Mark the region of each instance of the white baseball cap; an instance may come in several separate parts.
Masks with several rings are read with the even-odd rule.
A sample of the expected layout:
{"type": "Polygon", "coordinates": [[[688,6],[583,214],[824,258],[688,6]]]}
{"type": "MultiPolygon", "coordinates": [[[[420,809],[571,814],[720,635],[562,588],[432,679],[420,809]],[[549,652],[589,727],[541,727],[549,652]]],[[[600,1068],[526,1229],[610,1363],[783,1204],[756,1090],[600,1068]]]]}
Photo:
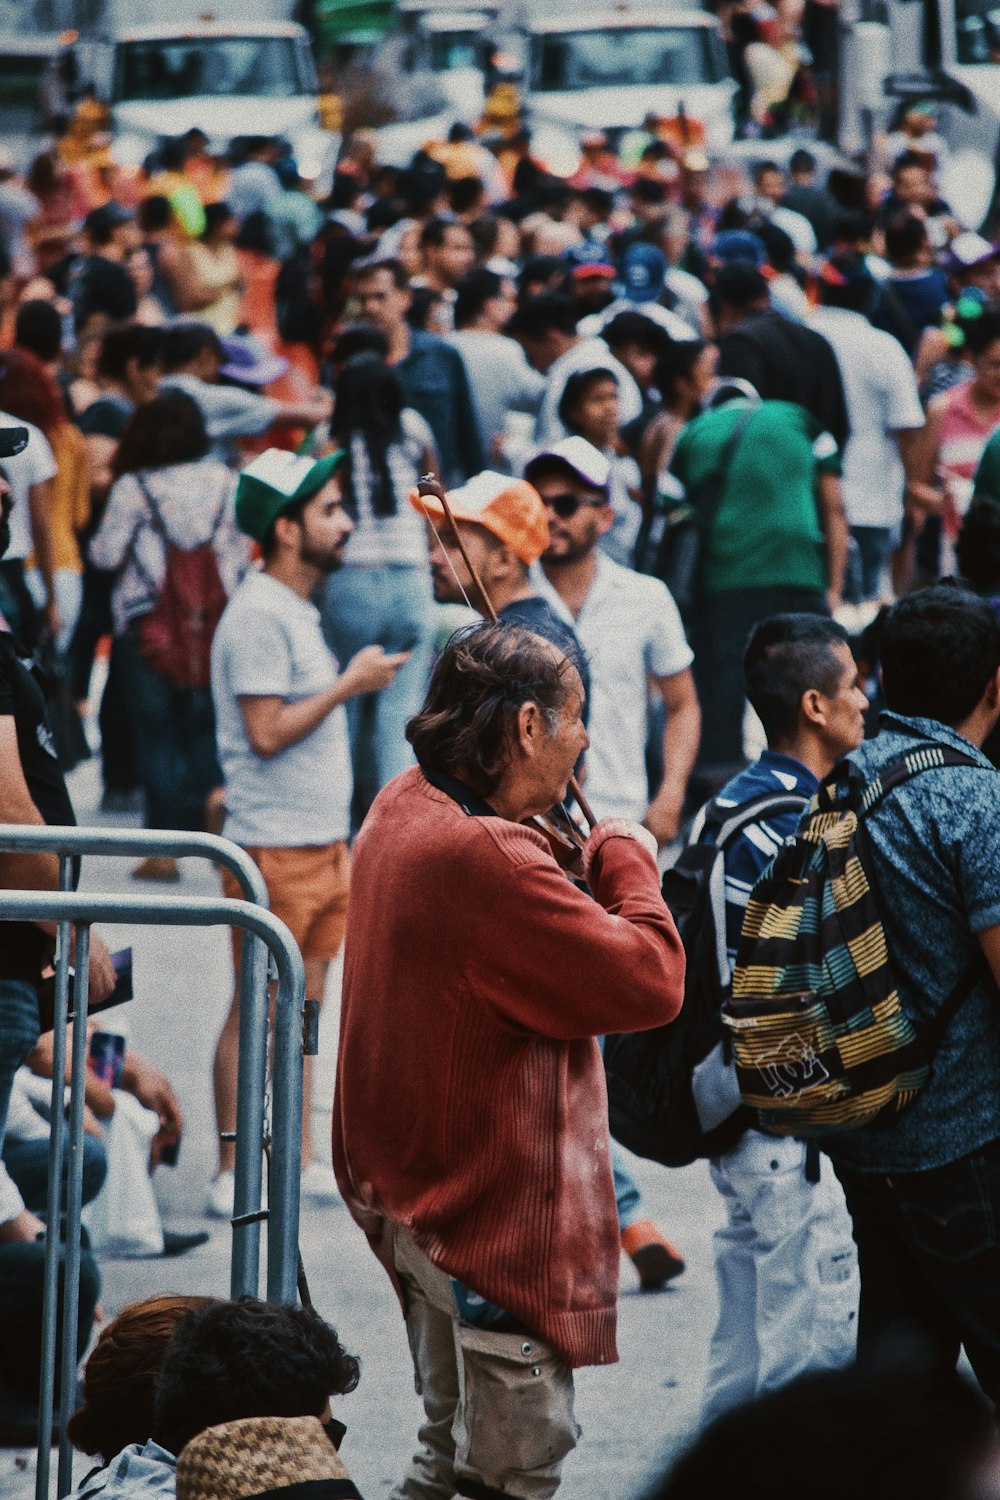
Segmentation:
{"type": "Polygon", "coordinates": [[[610,467],[608,461],[598,449],[583,437],[577,435],[562,439],[535,454],[525,467],[524,476],[530,483],[534,474],[555,460],[564,465],[577,475],[589,486],[595,489],[607,491],[610,477],[610,467]]]}

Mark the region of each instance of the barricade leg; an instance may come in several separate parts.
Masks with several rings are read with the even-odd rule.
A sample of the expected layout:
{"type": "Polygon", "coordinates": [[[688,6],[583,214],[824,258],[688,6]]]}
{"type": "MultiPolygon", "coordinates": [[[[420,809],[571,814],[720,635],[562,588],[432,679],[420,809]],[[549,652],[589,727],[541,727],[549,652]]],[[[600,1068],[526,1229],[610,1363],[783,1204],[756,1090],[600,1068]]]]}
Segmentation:
{"type": "MultiPolygon", "coordinates": [[[[53,1069],[50,1119],[49,1170],[47,1189],[47,1220],[38,1423],[38,1442],[36,1476],[36,1500],[48,1500],[50,1475],[57,1337],[59,1252],[64,1144],[64,1131],[59,1127],[63,1118],[71,935],[71,923],[62,921],[58,926],[53,1039],[53,1069]]],[[[71,859],[63,855],[60,859],[60,886],[63,891],[71,890],[72,878],[71,859]]]]}
{"type": "Polygon", "coordinates": [[[280,973],[275,1015],[271,1165],[269,1192],[267,1295],[269,1301],[294,1304],[297,1297],[298,1235],[301,1149],[301,1118],[303,1103],[303,1057],[304,983],[299,987],[294,972],[286,968],[280,973]]]}
{"type": "Polygon", "coordinates": [[[72,1412],[76,1393],[80,1266],[80,1229],[82,1198],[84,1101],[88,1044],[87,1025],[89,978],[90,926],[80,926],[77,930],[74,1006],[66,1209],[64,1289],[59,1397],[59,1451],[57,1497],[66,1496],[72,1487],[72,1447],[67,1434],[67,1425],[72,1412]]]}
{"type": "Polygon", "coordinates": [[[233,1237],[230,1296],[259,1295],[260,1243],[260,1217],[262,1190],[262,1164],[268,1016],[267,954],[264,944],[247,929],[243,929],[240,980],[240,1012],[233,1237]]]}

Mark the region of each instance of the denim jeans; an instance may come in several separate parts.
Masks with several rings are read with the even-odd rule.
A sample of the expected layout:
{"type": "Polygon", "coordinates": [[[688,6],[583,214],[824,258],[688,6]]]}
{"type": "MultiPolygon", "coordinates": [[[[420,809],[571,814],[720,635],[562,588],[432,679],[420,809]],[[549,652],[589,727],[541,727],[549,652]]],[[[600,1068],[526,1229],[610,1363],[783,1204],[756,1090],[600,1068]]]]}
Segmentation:
{"type": "Polygon", "coordinates": [[[433,653],[432,595],[429,570],[426,566],[346,567],[328,577],[322,605],[323,630],[328,643],[342,667],[363,647],[378,643],[388,652],[411,651],[411,655],[390,686],[378,693],[350,699],[346,706],[351,743],[354,795],[352,822],[356,829],[379,789],[414,762],[404,731],[407,722],[422,706],[433,653]]]}
{"type": "Polygon", "coordinates": [[[888,1175],[863,1173],[835,1164],[845,1192],[859,1254],[861,1289],[858,1353],[860,1357],[876,1356],[883,1350],[921,1359],[944,1372],[953,1371],[963,1345],[985,1395],[1000,1407],[1000,1143],[999,1139],[962,1159],[926,1172],[888,1175]]]}
{"type": "Polygon", "coordinates": [[[9,1105],[14,1076],[37,1042],[40,1032],[39,1009],[37,988],[28,980],[0,977],[0,1151],[3,1147],[9,1105]]]}
{"type": "Polygon", "coordinates": [[[871,526],[853,526],[850,533],[858,549],[859,575],[857,579],[857,596],[849,601],[856,603],[879,598],[886,582],[889,564],[896,542],[897,532],[894,528],[871,526]]]}
{"type": "MultiPolygon", "coordinates": [[[[49,1140],[43,1136],[27,1140],[6,1139],[3,1148],[3,1163],[25,1202],[26,1208],[42,1218],[46,1217],[49,1170],[49,1140]]],[[[83,1138],[83,1175],[82,1202],[85,1206],[100,1192],[107,1174],[107,1157],[102,1141],[86,1133],[83,1138]]],[[[64,1125],[63,1186],[64,1202],[68,1172],[68,1128],[64,1125]]]]}
{"type": "Polygon", "coordinates": [[[223,782],[216,751],[214,714],[210,689],[178,689],[145,661],[136,631],[130,630],[115,640],[133,728],[140,781],[146,799],[146,825],[155,829],[201,830],[204,826],[205,801],[209,792],[223,782]]]}

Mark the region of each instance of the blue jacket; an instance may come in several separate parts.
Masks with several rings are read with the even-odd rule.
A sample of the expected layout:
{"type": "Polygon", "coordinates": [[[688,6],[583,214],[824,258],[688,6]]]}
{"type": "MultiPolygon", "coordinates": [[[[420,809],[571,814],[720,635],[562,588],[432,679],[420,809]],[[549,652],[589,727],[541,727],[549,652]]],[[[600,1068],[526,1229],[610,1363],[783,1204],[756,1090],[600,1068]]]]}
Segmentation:
{"type": "Polygon", "coordinates": [[[487,455],[462,358],[458,351],[437,337],[415,329],[410,335],[410,351],[394,368],[404,390],[405,404],[423,416],[432,429],[442,468],[441,478],[446,487],[460,484],[487,467],[487,455]]]}

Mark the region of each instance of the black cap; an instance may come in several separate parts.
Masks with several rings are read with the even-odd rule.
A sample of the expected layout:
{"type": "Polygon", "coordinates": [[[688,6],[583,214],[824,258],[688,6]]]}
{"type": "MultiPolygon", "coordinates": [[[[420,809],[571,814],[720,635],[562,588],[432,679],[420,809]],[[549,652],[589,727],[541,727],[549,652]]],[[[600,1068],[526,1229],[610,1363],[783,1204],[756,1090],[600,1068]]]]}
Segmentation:
{"type": "Polygon", "coordinates": [[[22,426],[14,427],[0,427],[0,459],[8,458],[16,455],[23,451],[27,446],[30,434],[27,428],[22,426]]]}

